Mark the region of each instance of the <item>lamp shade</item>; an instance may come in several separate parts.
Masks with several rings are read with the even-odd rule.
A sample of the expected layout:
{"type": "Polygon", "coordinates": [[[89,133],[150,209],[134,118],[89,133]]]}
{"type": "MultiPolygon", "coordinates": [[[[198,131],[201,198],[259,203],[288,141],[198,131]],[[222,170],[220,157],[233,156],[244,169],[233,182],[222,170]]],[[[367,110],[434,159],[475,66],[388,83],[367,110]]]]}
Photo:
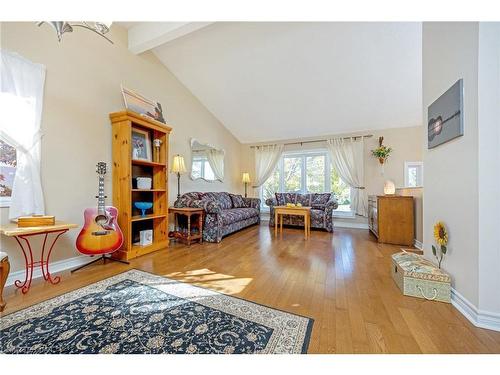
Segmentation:
{"type": "Polygon", "coordinates": [[[172,163],[171,172],[174,173],[179,173],[181,174],[186,172],[186,169],[184,159],[181,155],[178,154],[174,156],[172,163]]]}
{"type": "Polygon", "coordinates": [[[243,173],[242,178],[242,182],[245,183],[250,183],[250,177],[249,173],[243,173]]]}
{"type": "Polygon", "coordinates": [[[394,195],[395,193],[395,185],[393,181],[389,180],[387,180],[384,184],[384,194],[389,195],[394,195]]]}

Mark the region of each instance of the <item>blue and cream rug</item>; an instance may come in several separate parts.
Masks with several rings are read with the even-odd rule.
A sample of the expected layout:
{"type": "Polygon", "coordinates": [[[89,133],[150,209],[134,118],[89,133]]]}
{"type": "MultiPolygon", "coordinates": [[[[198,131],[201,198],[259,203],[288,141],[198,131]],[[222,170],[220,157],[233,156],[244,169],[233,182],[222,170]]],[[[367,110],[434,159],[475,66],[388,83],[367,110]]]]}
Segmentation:
{"type": "Polygon", "coordinates": [[[313,323],[312,319],[289,313],[209,290],[137,270],[126,272],[0,318],[0,352],[32,354],[39,353],[306,353],[313,323]]]}

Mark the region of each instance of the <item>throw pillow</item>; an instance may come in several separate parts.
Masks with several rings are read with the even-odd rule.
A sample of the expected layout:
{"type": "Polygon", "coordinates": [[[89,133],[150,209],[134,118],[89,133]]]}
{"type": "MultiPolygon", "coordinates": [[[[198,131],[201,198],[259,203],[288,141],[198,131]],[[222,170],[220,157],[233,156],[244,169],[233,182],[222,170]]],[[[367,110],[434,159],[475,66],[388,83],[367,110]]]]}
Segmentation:
{"type": "Polygon", "coordinates": [[[331,194],[329,193],[314,193],[312,196],[311,201],[311,205],[313,209],[319,209],[324,210],[326,207],[326,205],[330,199],[331,194]]]}
{"type": "Polygon", "coordinates": [[[231,198],[232,202],[234,208],[243,208],[247,207],[242,196],[240,195],[233,194],[229,194],[231,198]]]}
{"type": "Polygon", "coordinates": [[[284,193],[280,193],[276,192],[275,195],[275,196],[277,203],[278,206],[283,206],[285,204],[285,200],[284,193]]]}

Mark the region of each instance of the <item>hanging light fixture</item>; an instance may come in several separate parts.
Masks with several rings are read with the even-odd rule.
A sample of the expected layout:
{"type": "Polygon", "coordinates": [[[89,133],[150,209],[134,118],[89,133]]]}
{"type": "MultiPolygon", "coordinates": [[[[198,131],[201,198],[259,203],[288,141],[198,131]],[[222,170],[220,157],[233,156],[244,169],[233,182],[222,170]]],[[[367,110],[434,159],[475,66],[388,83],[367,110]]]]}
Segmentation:
{"type": "Polygon", "coordinates": [[[38,27],[45,23],[51,25],[54,29],[56,33],[59,43],[62,39],[62,35],[67,32],[73,32],[73,28],[80,27],[92,31],[101,36],[111,43],[114,44],[109,38],[104,35],[109,32],[112,22],[91,22],[93,23],[85,22],[79,22],[71,23],[64,21],[42,21],[37,23],[38,27]]]}

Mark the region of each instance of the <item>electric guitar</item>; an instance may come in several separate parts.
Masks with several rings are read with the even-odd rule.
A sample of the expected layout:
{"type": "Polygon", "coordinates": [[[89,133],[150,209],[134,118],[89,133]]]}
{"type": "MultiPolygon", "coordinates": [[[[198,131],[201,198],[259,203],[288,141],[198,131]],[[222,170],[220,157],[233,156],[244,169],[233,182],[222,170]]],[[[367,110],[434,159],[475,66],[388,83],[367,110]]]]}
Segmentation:
{"type": "Polygon", "coordinates": [[[123,234],[116,221],[119,210],[112,206],[105,206],[104,183],[104,176],[106,173],[106,163],[100,161],[96,167],[96,171],[99,177],[99,188],[97,197],[98,201],[97,207],[87,208],[84,212],[84,217],[85,223],[77,238],[76,245],[79,252],[88,255],[98,255],[111,253],[119,249],[123,243],[123,234]]]}

